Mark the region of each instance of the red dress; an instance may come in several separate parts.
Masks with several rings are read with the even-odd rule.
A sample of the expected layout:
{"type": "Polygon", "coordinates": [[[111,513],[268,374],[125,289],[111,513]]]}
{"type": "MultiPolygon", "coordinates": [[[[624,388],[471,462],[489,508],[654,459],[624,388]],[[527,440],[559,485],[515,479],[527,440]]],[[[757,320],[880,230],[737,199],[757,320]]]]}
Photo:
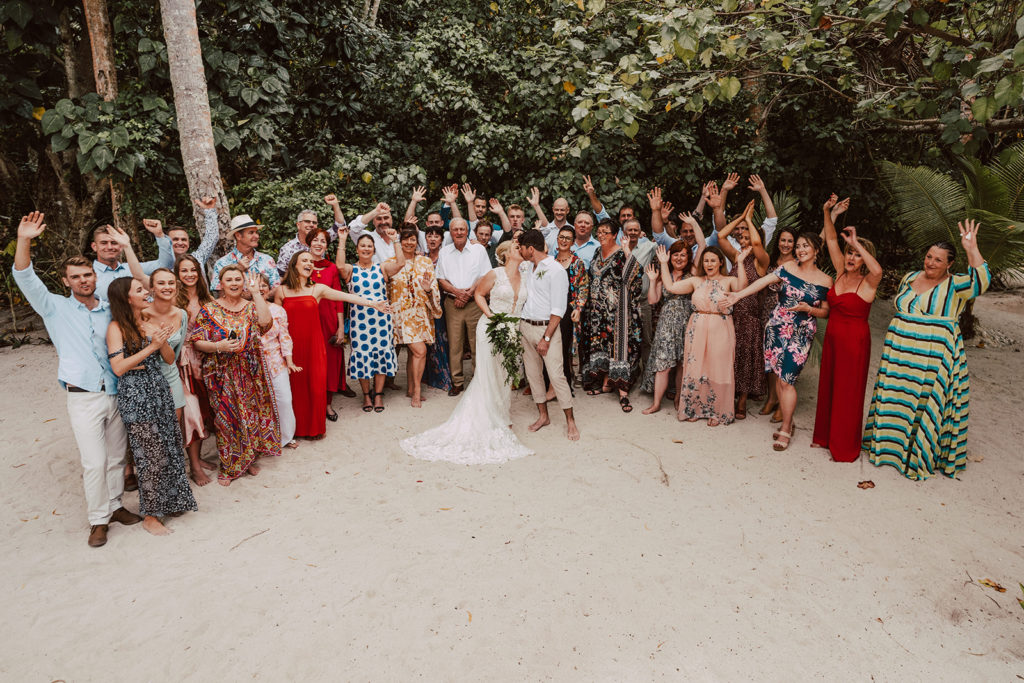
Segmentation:
{"type": "Polygon", "coordinates": [[[283,305],[288,317],[289,332],[293,340],[293,362],[303,370],[289,374],[293,408],[296,424],[295,437],[322,437],[326,432],[326,357],[324,341],[320,329],[317,301],[312,295],[284,297],[283,305]]]}
{"type": "Polygon", "coordinates": [[[854,291],[838,295],[834,285],[827,294],[830,311],[822,352],[813,443],[829,449],[835,462],[854,462],[860,454],[863,425],[864,398],[870,359],[871,336],[868,321],[871,303],[865,301],[854,291]]]}
{"type": "MultiPolygon", "coordinates": [[[[327,365],[326,374],[326,390],[335,393],[347,389],[345,366],[344,347],[331,345],[329,341],[339,330],[339,315],[344,313],[344,303],[323,298],[319,303],[319,312],[320,324],[326,350],[327,365]]],[[[320,283],[339,291],[343,291],[339,272],[335,264],[325,258],[314,263],[314,271],[309,281],[315,283],[320,283]]]]}

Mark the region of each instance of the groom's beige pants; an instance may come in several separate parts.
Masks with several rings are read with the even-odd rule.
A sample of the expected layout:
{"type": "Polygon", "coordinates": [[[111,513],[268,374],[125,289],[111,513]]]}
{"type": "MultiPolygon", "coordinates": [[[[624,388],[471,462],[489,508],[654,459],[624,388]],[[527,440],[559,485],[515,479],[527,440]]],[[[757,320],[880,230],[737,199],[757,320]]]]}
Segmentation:
{"type": "Polygon", "coordinates": [[[541,356],[537,350],[537,345],[542,340],[546,327],[534,325],[521,320],[519,327],[523,344],[523,357],[526,373],[534,400],[538,404],[546,402],[546,390],[543,373],[545,367],[562,410],[573,408],[572,393],[564,375],[561,335],[556,327],[545,356],[541,356]]]}

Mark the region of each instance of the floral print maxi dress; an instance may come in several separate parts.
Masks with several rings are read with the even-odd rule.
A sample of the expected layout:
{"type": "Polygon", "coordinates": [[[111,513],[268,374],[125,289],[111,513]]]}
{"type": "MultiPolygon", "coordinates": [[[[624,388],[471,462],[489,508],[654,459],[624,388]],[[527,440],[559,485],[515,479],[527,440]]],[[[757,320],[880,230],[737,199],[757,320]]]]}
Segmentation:
{"type": "Polygon", "coordinates": [[[678,419],[692,421],[698,419],[716,420],[721,424],[728,424],[734,421],[734,369],[735,333],[730,308],[721,304],[727,292],[717,279],[706,279],[694,292],[691,298],[693,309],[686,331],[683,377],[681,385],[678,419]]]}
{"type": "MultiPolygon", "coordinates": [[[[435,329],[434,320],[442,315],[443,311],[440,302],[440,295],[432,261],[427,256],[417,256],[412,259],[407,259],[403,268],[390,278],[392,311],[395,333],[395,344],[399,345],[420,342],[432,345],[435,341],[435,329]],[[427,274],[431,275],[432,283],[430,291],[424,291],[419,281],[427,274]]],[[[395,262],[394,257],[387,262],[395,262]]]]}
{"type": "Polygon", "coordinates": [[[806,313],[793,312],[788,309],[803,301],[813,307],[818,307],[827,296],[828,287],[807,282],[780,266],[774,272],[781,280],[778,303],[772,312],[765,329],[764,346],[765,370],[772,372],[789,385],[795,384],[806,362],[812,342],[817,330],[815,318],[806,313]]]}
{"type": "Polygon", "coordinates": [[[589,296],[584,312],[581,338],[585,347],[583,351],[584,365],[583,369],[584,383],[587,388],[601,388],[601,383],[608,374],[611,360],[614,354],[614,335],[617,310],[622,287],[623,270],[626,262],[625,253],[617,249],[605,259],[600,251],[596,252],[591,263],[590,270],[589,296]]]}

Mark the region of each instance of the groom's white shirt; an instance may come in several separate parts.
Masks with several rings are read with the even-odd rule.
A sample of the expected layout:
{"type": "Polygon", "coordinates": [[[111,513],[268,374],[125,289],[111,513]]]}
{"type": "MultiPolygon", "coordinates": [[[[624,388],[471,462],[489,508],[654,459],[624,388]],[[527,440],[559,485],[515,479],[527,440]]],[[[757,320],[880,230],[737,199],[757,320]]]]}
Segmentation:
{"type": "Polygon", "coordinates": [[[568,276],[564,268],[551,255],[535,266],[531,265],[531,272],[526,274],[527,296],[521,315],[524,320],[546,321],[553,315],[563,317],[566,311],[569,288],[568,276]]]}

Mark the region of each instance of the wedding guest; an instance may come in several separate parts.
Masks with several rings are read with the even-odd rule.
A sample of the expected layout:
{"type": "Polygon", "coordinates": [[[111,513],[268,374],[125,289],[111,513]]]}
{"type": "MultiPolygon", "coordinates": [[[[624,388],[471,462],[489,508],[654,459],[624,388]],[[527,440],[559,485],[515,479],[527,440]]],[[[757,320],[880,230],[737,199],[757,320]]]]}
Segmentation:
{"type": "Polygon", "coordinates": [[[535,432],[550,423],[542,367],[546,369],[560,406],[565,413],[568,439],[572,441],[579,440],[580,434],[574,419],[572,395],[562,368],[561,337],[557,332],[561,317],[565,314],[569,283],[567,274],[554,258],[546,254],[543,235],[537,229],[524,232],[518,239],[520,255],[529,263],[525,273],[526,285],[526,301],[522,309],[520,324],[523,348],[523,359],[527,376],[539,414],[537,421],[530,425],[529,430],[535,432]]]}
{"type": "MultiPolygon", "coordinates": [[[[106,292],[111,282],[118,278],[131,276],[130,267],[120,259],[124,248],[108,234],[109,225],[95,228],[92,233],[91,249],[96,255],[93,265],[96,275],[96,297],[106,301],[106,292]]],[[[160,220],[145,219],[142,226],[153,235],[159,249],[157,259],[140,264],[146,276],[150,274],[158,267],[171,268],[175,260],[170,240],[164,235],[160,220]]]]}
{"type": "MultiPolygon", "coordinates": [[[[320,328],[324,340],[326,355],[326,418],[333,422],[339,418],[332,405],[333,395],[338,392],[347,397],[355,397],[355,392],[347,387],[344,342],[344,303],[328,298],[320,298],[318,305],[320,328]]],[[[327,256],[327,248],[330,236],[323,228],[314,228],[306,234],[309,250],[314,257],[313,270],[310,280],[314,284],[319,283],[338,291],[343,291],[338,263],[344,263],[347,232],[346,226],[336,226],[336,235],[340,238],[334,263],[327,256]]]]}
{"type": "Polygon", "coordinates": [[[569,288],[566,313],[561,319],[559,328],[562,341],[563,365],[566,379],[571,390],[574,384],[572,365],[577,346],[577,341],[580,331],[580,324],[589,293],[589,277],[585,263],[572,249],[576,235],[575,228],[566,226],[557,231],[557,249],[553,254],[555,259],[567,273],[569,280],[569,288]]]}
{"type": "MultiPolygon", "coordinates": [[[[277,266],[279,273],[283,276],[292,257],[296,252],[310,250],[309,237],[313,231],[318,229],[319,222],[316,212],[311,209],[303,209],[298,215],[296,221],[296,236],[284,244],[279,251],[277,266]]],[[[328,244],[339,237],[339,231],[345,227],[345,220],[340,207],[340,203],[335,194],[329,194],[324,197],[324,202],[333,209],[334,221],[330,229],[323,230],[328,244]]],[[[339,246],[344,249],[345,240],[342,235],[339,246]]]]}
{"type": "Polygon", "coordinates": [[[194,256],[186,254],[177,259],[174,271],[179,284],[176,305],[187,312],[188,318],[188,328],[179,360],[185,404],[183,411],[183,436],[189,461],[190,477],[197,486],[205,486],[211,481],[204,471],[216,468],[200,458],[201,445],[214,421],[214,417],[208,393],[202,377],[201,359],[189,340],[201,307],[213,300],[202,273],[202,266],[194,256]]]}
{"type": "MultiPolygon", "coordinates": [[[[205,196],[198,200],[194,200],[195,205],[204,212],[204,232],[199,246],[192,252],[192,256],[200,263],[203,269],[217,244],[219,237],[219,230],[218,215],[216,209],[216,198],[205,196]]],[[[166,231],[171,243],[174,256],[177,259],[187,254],[190,247],[190,233],[185,227],[173,226],[166,231]]]]}
{"type": "MultiPolygon", "coordinates": [[[[295,364],[302,368],[302,372],[292,373],[289,377],[296,423],[295,436],[316,440],[325,437],[327,409],[326,350],[320,327],[318,303],[323,299],[375,307],[380,312],[387,306],[363,297],[334,289],[324,284],[312,282],[314,253],[300,251],[293,255],[282,283],[275,296],[275,303],[282,305],[286,312],[293,341],[293,357],[295,364]]],[[[358,320],[353,316],[357,337],[359,329],[358,320]]]]}
{"type": "MultiPolygon", "coordinates": [[[[447,392],[453,388],[448,349],[447,324],[442,305],[442,315],[433,320],[435,342],[428,345],[428,351],[422,383],[447,392]]],[[[444,228],[439,225],[429,225],[425,231],[425,240],[427,247],[426,255],[431,261],[435,268],[435,274],[440,251],[445,235],[444,228]]]]}
{"type": "Polygon", "coordinates": [[[174,364],[174,352],[167,342],[174,330],[169,324],[158,325],[143,314],[148,305],[146,289],[134,278],[120,278],[111,283],[108,292],[112,320],[105,335],[112,371],[119,377],[117,398],[119,411],[125,425],[139,485],[139,504],[145,530],[154,535],[166,535],[172,532],[158,518],[197,510],[197,505],[186,477],[181,435],[170,389],[159,366],[161,359],[164,364],[174,364]]]}
{"type": "MultiPolygon", "coordinates": [[[[770,261],[769,272],[773,271],[783,264],[795,261],[794,249],[797,237],[796,233],[788,228],[781,228],[776,234],[770,253],[770,261]]],[[[779,405],[774,374],[770,371],[766,372],[768,391],[768,397],[758,414],[765,415],[772,414],[771,422],[776,423],[782,421],[782,411],[779,405]]],[[[763,292],[762,320],[768,321],[777,306],[782,283],[778,282],[768,286],[763,292]]]]}
{"type": "Polygon", "coordinates": [[[730,305],[751,294],[755,293],[776,282],[782,283],[778,304],[767,323],[765,331],[765,367],[774,373],[777,393],[782,411],[782,426],[773,435],[773,450],[785,451],[791,442],[793,431],[793,417],[797,401],[795,384],[806,362],[817,327],[815,318],[828,317],[827,293],[832,284],[832,279],[817,268],[816,261],[821,251],[822,241],[817,234],[803,231],[797,239],[795,249],[796,260],[782,266],[729,298],[730,305]]]}
{"type": "Polygon", "coordinates": [[[143,520],[122,506],[127,435],[117,404],[117,379],[107,358],[106,334],[111,318],[108,304],[96,298],[96,274],[91,263],[82,256],[71,257],[64,262],[60,270],[63,283],[72,293],[67,297],[50,293],[34,270],[31,258],[31,242],[45,232],[44,213],[33,212],[22,218],[17,230],[17,240],[12,275],[26,300],[42,319],[58,357],[57,377],[61,388],[66,392],[69,421],[79,451],[90,531],[88,539],[89,547],[100,547],[106,543],[109,523],[134,524],[143,520]]]}
{"type": "Polygon", "coordinates": [[[407,373],[408,387],[407,395],[411,400],[412,407],[421,408],[421,383],[426,363],[427,345],[434,343],[434,321],[443,314],[440,292],[431,259],[427,256],[417,255],[418,231],[413,223],[405,223],[400,234],[400,247],[396,252],[396,256],[384,262],[383,267],[391,286],[391,303],[396,345],[406,345],[408,349],[407,373]],[[399,256],[403,262],[399,266],[399,256]]]}
{"type": "MultiPolygon", "coordinates": [[[[735,335],[728,295],[746,286],[745,275],[741,269],[736,276],[727,275],[725,254],[717,247],[706,247],[700,257],[702,275],[674,281],[669,266],[669,253],[660,245],[656,253],[661,266],[660,277],[664,291],[676,294],[691,294],[692,311],[686,330],[683,375],[677,395],[677,419],[692,422],[705,418],[709,427],[732,423],[734,419],[734,369],[735,335]]],[[[746,251],[740,255],[746,257],[746,251]]]]}
{"type": "MultiPolygon", "coordinates": [[[[765,323],[760,292],[735,303],[733,310],[733,320],[736,338],[735,368],[735,420],[745,419],[748,396],[763,397],[768,389],[764,369],[764,345],[763,334],[765,323]]],[[[718,231],[719,238],[718,242],[726,258],[735,263],[736,269],[742,269],[749,284],[766,275],[769,262],[768,253],[764,250],[761,229],[752,223],[755,201],[751,200],[741,215],[718,231]],[[740,250],[734,247],[730,238],[733,234],[738,235],[737,241],[741,249],[750,249],[745,261],[737,261],[740,250]]]]}
{"type": "MultiPolygon", "coordinates": [[[[582,335],[585,346],[582,371],[584,384],[589,396],[611,392],[609,373],[611,362],[614,355],[615,329],[617,318],[617,309],[623,281],[623,270],[627,260],[625,252],[615,241],[615,232],[611,220],[604,220],[597,225],[596,234],[600,247],[592,259],[589,274],[589,293],[583,316],[582,335]]],[[[620,404],[624,412],[631,412],[627,392],[619,389],[620,404]]]]}
{"type": "MultiPolygon", "coordinates": [[[[261,469],[255,460],[260,457],[281,455],[281,439],[276,406],[260,343],[260,335],[272,325],[272,316],[259,288],[259,275],[246,272],[242,265],[233,262],[214,274],[221,285],[221,296],[200,309],[189,336],[194,348],[201,353],[203,378],[215,410],[216,439],[220,463],[218,483],[225,486],[244,474],[257,475],[261,469]],[[248,289],[252,296],[251,302],[244,299],[243,293],[248,289]]],[[[278,276],[276,269],[266,275],[271,283],[278,276]]]]}
{"type": "Polygon", "coordinates": [[[639,375],[645,348],[649,348],[651,334],[650,327],[651,312],[646,296],[649,285],[644,273],[646,267],[654,257],[656,243],[643,237],[639,222],[632,218],[627,220],[623,228],[624,235],[620,245],[626,259],[622,272],[622,281],[615,307],[615,321],[613,331],[613,354],[609,365],[608,384],[618,390],[620,407],[627,414],[633,410],[627,395],[639,375]]]}
{"type": "Polygon", "coordinates": [[[958,224],[968,267],[968,274],[952,273],[957,253],[952,243],[940,242],[932,245],[924,257],[923,269],[903,276],[894,299],[896,313],[889,326],[883,346],[883,353],[871,401],[863,443],[872,464],[893,466],[909,479],[923,480],[937,472],[952,478],[966,467],[969,408],[969,376],[959,317],[969,302],[988,290],[992,275],[977,243],[979,224],[971,219],[958,224]]]}
{"type": "MultiPolygon", "coordinates": [[[[665,289],[662,282],[660,265],[648,264],[646,272],[651,285],[648,291],[648,302],[653,306],[661,304],[651,349],[641,389],[653,394],[652,405],[643,411],[644,414],[652,414],[659,411],[669,384],[669,376],[672,370],[676,370],[676,411],[679,409],[680,386],[683,378],[685,354],[685,334],[692,311],[691,294],[675,294],[665,289]]],[[[690,250],[684,241],[678,240],[668,250],[668,282],[673,283],[687,279],[691,274],[690,250]]]]}
{"type": "MultiPolygon", "coordinates": [[[[363,412],[384,412],[383,391],[386,377],[393,377],[397,372],[397,361],[393,338],[393,324],[387,300],[386,277],[380,264],[376,259],[376,241],[370,234],[364,234],[356,242],[357,264],[341,263],[340,268],[341,276],[361,303],[350,307],[350,338],[352,349],[349,365],[350,377],[359,381],[363,394],[363,412]]],[[[404,266],[404,255],[401,259],[404,266]]]]}
{"type": "MultiPolygon", "coordinates": [[[[295,440],[296,422],[293,409],[291,387],[289,379],[290,374],[304,370],[293,362],[293,342],[289,332],[287,314],[284,308],[276,303],[268,302],[272,320],[271,327],[261,335],[261,345],[263,356],[267,364],[267,371],[271,378],[278,413],[282,446],[286,448],[297,448],[298,444],[295,440]]],[[[270,291],[268,277],[261,275],[260,291],[265,300],[270,291]]]]}
{"type": "Polygon", "coordinates": [[[828,294],[829,314],[822,350],[814,431],[811,446],[828,448],[835,462],[853,462],[859,457],[862,437],[864,396],[870,360],[871,335],[868,319],[883,271],[875,256],[874,245],[869,241],[858,237],[853,226],[843,229],[845,248],[841,252],[834,222],[849,207],[849,198],[840,201],[833,193],[823,206],[826,242],[833,266],[838,275],[828,294]]]}
{"type": "MultiPolygon", "coordinates": [[[[393,219],[390,207],[385,203],[378,203],[372,210],[361,216],[357,216],[349,225],[350,237],[356,245],[363,234],[371,238],[374,244],[374,251],[373,262],[378,264],[395,256],[398,239],[398,235],[393,225],[393,219]],[[373,231],[366,230],[369,225],[373,225],[373,231]]],[[[420,251],[426,251],[425,242],[420,242],[420,251]]]]}
{"type": "Polygon", "coordinates": [[[210,291],[220,291],[220,273],[227,265],[240,265],[244,274],[266,275],[271,284],[272,291],[281,282],[274,259],[267,254],[257,251],[260,238],[259,232],[262,226],[258,224],[246,213],[233,217],[226,237],[228,241],[234,240],[234,247],[226,254],[215,262],[213,276],[210,282],[210,291]]]}
{"type": "Polygon", "coordinates": [[[470,351],[475,356],[475,329],[482,313],[472,296],[480,278],[492,269],[485,250],[481,245],[468,243],[468,224],[462,219],[456,218],[450,222],[450,233],[454,243],[441,249],[436,272],[439,285],[446,295],[444,305],[449,343],[449,355],[453,386],[449,392],[449,396],[457,396],[464,388],[463,353],[468,336],[470,351]]]}

